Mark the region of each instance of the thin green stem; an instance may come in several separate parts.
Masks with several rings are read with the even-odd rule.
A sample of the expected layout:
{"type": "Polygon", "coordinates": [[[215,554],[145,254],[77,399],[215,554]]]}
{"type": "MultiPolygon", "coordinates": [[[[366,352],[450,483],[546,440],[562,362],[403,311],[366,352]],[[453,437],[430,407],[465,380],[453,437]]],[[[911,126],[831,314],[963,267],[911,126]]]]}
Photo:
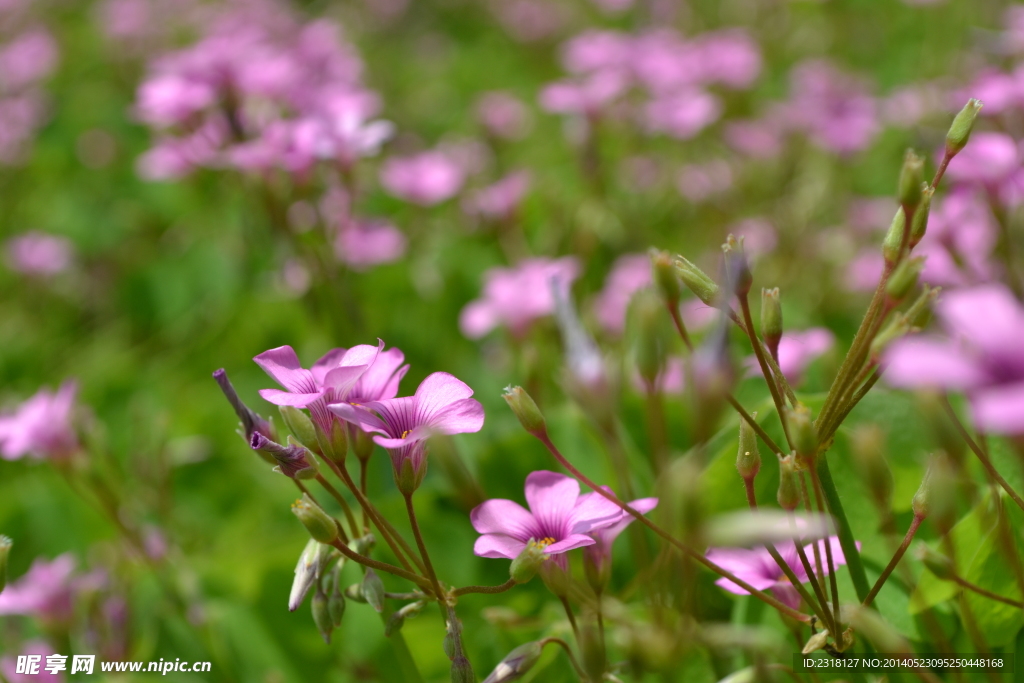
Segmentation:
{"type": "Polygon", "coordinates": [[[730,392],[726,397],[731,406],[735,409],[742,419],[747,422],[752,429],[769,448],[773,452],[782,458],[786,455],[781,449],[757,422],[755,418],[747,412],[734,396],[730,392]]]}
{"type": "Polygon", "coordinates": [[[454,589],[450,594],[454,597],[475,593],[490,594],[495,594],[505,592],[515,587],[517,584],[516,580],[510,578],[507,582],[498,586],[468,586],[454,589]]]}
{"type": "Polygon", "coordinates": [[[863,602],[864,607],[870,606],[876,596],[888,578],[899,563],[909,546],[923,520],[923,517],[915,515],[903,541],[863,602]]]}
{"type": "Polygon", "coordinates": [[[430,582],[423,577],[391,564],[376,560],[361,554],[353,550],[337,539],[330,544],[336,548],[347,558],[362,565],[390,573],[413,582],[421,588],[427,590],[432,590],[430,582]]]}
{"type": "Polygon", "coordinates": [[[1024,500],[1016,493],[1005,479],[1001,476],[992,463],[987,453],[969,434],[950,403],[948,397],[944,395],[942,399],[943,407],[953,422],[954,426],[967,445],[976,455],[990,477],[998,483],[1015,503],[1024,511],[1024,500]]]}
{"type": "Polygon", "coordinates": [[[816,469],[822,492],[830,512],[835,519],[840,542],[843,552],[858,599],[862,604],[870,590],[865,569],[848,520],[825,457],[819,457],[816,469]]]}
{"type": "Polygon", "coordinates": [[[769,367],[759,338],[755,332],[747,293],[743,293],[739,298],[744,320],[746,324],[746,330],[766,383],[767,384],[783,427],[783,431],[790,446],[793,446],[788,429],[788,423],[785,413],[785,403],[774,377],[769,367]]]}
{"type": "Polygon", "coordinates": [[[565,651],[571,663],[577,674],[582,680],[586,680],[586,675],[582,668],[579,664],[569,644],[559,638],[549,637],[540,641],[541,647],[543,647],[550,643],[554,643],[562,647],[565,651]]]}
{"type": "Polygon", "coordinates": [[[427,575],[433,587],[436,598],[440,602],[444,600],[445,594],[439,583],[422,536],[415,512],[411,494],[405,494],[404,497],[407,511],[414,537],[426,569],[427,575]]]}
{"type": "Polygon", "coordinates": [[[339,504],[341,507],[348,523],[354,538],[360,538],[362,534],[351,509],[347,502],[338,490],[328,481],[322,475],[317,474],[316,479],[339,504]]]}
{"type": "MultiPolygon", "coordinates": [[[[836,574],[831,542],[826,537],[824,545],[825,554],[828,567],[828,572],[833,604],[833,621],[839,628],[840,618],[839,620],[840,609],[837,578],[836,574]]],[[[825,507],[820,480],[817,471],[811,467],[810,472],[818,510],[823,514],[825,513],[825,507]]],[[[838,631],[833,631],[834,634],[838,634],[838,631]]],[[[817,540],[814,545],[817,546],[817,540]]]]}
{"type": "Polygon", "coordinates": [[[563,596],[558,596],[563,606],[578,645],[581,641],[578,626],[570,604],[567,598],[563,596]]]}

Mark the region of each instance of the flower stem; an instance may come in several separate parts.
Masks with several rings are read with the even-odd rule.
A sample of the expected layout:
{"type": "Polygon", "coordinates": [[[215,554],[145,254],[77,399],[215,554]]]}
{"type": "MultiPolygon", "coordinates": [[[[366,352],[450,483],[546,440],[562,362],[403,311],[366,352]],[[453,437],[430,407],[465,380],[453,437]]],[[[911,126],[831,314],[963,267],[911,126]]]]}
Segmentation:
{"type": "Polygon", "coordinates": [[[328,492],[340,505],[349,524],[353,537],[358,538],[362,536],[352,511],[347,502],[338,490],[319,473],[316,477],[316,481],[322,485],[328,492]]]}
{"type": "Polygon", "coordinates": [[[536,436],[548,449],[558,462],[562,465],[574,476],[597,493],[622,509],[662,538],[718,575],[728,579],[758,599],[770,605],[779,611],[801,622],[810,621],[808,616],[786,605],[772,596],[756,588],[708,559],[701,553],[691,548],[675,538],[634,509],[620,500],[613,494],[600,487],[580,471],[565,458],[545,433],[541,433],[536,436]]]}
{"type": "Polygon", "coordinates": [[[501,593],[510,590],[518,584],[515,580],[510,578],[507,582],[498,586],[478,586],[474,585],[455,589],[450,594],[455,597],[473,593],[494,594],[501,593]]]}
{"type": "Polygon", "coordinates": [[[987,453],[969,434],[950,403],[948,397],[944,395],[942,399],[943,407],[951,419],[957,431],[977,457],[991,478],[998,483],[1022,510],[1024,510],[1024,500],[1016,493],[1005,479],[1001,476],[992,463],[987,453]]]}
{"type": "Polygon", "coordinates": [[[562,647],[565,651],[571,663],[577,674],[582,680],[586,680],[587,677],[582,668],[579,664],[570,646],[562,639],[553,637],[549,637],[541,640],[541,647],[543,647],[550,643],[554,643],[562,647]]]}
{"type": "Polygon", "coordinates": [[[567,598],[563,596],[558,596],[564,608],[574,634],[577,643],[580,643],[580,635],[575,617],[567,598]]]}
{"type": "Polygon", "coordinates": [[[773,374],[769,368],[764,351],[755,331],[751,314],[748,295],[744,293],[739,299],[746,327],[746,331],[749,338],[763,375],[770,392],[780,419],[787,441],[792,446],[785,414],[785,400],[781,394],[773,374]]]}
{"type": "Polygon", "coordinates": [[[331,545],[339,550],[344,556],[353,561],[362,565],[390,573],[410,581],[427,590],[431,589],[430,582],[418,575],[396,566],[381,561],[375,560],[352,550],[347,545],[336,539],[331,545]]]}
{"type": "Polygon", "coordinates": [[[849,522],[847,518],[825,457],[819,457],[816,470],[818,480],[830,513],[834,516],[837,526],[837,533],[858,599],[863,602],[866,598],[870,590],[866,574],[849,522]]]}
{"type": "Polygon", "coordinates": [[[443,602],[445,598],[445,594],[439,583],[424,542],[422,536],[415,512],[411,494],[404,494],[406,507],[414,537],[426,569],[427,575],[432,585],[436,598],[439,602],[443,602]]]}
{"type": "MultiPolygon", "coordinates": [[[[832,552],[832,546],[830,540],[826,539],[824,547],[828,569],[830,585],[833,603],[833,621],[838,630],[840,623],[840,607],[838,591],[838,583],[836,575],[834,560],[832,552]]],[[[825,507],[820,479],[816,470],[812,467],[810,471],[816,501],[819,512],[825,514],[825,507]]],[[[833,631],[834,634],[838,634],[838,631],[833,631]]],[[[819,543],[815,540],[815,546],[819,543]]]]}
{"type": "Polygon", "coordinates": [[[870,606],[872,602],[888,578],[899,563],[909,546],[923,520],[923,516],[915,515],[903,541],[888,564],[885,568],[868,595],[862,602],[865,607],[870,606]]]}

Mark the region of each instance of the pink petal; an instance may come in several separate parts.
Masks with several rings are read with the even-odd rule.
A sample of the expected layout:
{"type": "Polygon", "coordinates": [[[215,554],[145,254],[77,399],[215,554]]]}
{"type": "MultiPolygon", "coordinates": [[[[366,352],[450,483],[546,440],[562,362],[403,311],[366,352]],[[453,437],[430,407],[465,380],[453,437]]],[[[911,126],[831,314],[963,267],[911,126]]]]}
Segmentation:
{"type": "Polygon", "coordinates": [[[254,361],[269,375],[282,386],[295,392],[308,393],[315,390],[312,375],[306,370],[302,369],[298,358],[291,346],[286,345],[266,351],[254,357],[254,361]]]}
{"type": "Polygon", "coordinates": [[[319,399],[323,396],[323,392],[307,393],[294,393],[273,389],[263,389],[259,391],[260,396],[272,404],[282,406],[305,407],[319,399]]]}
{"type": "Polygon", "coordinates": [[[375,415],[362,406],[358,406],[347,403],[336,403],[328,406],[328,409],[344,421],[365,427],[372,431],[377,431],[387,434],[387,425],[375,415]]]}
{"type": "Polygon", "coordinates": [[[522,551],[526,547],[526,543],[512,537],[500,534],[487,534],[478,538],[474,545],[474,553],[478,556],[489,558],[500,558],[515,559],[522,551]]]}
{"type": "Polygon", "coordinates": [[[314,363],[310,370],[315,380],[322,385],[324,378],[329,371],[339,366],[341,359],[346,354],[346,349],[342,348],[336,348],[329,351],[314,363]]]}
{"type": "Polygon", "coordinates": [[[525,487],[525,496],[534,517],[545,532],[554,533],[564,529],[564,533],[569,532],[568,526],[579,495],[579,484],[575,479],[559,473],[548,471],[536,471],[527,476],[525,487]]]}
{"type": "Polygon", "coordinates": [[[477,506],[471,513],[471,522],[475,530],[482,534],[505,534],[523,540],[528,540],[532,538],[539,540],[536,522],[532,514],[516,502],[504,499],[491,499],[477,506]]]}
{"type": "MultiPolygon", "coordinates": [[[[617,505],[596,492],[580,495],[569,519],[569,532],[574,533],[587,533],[593,530],[605,528],[616,523],[625,516],[632,518],[617,505]]],[[[604,488],[609,491],[608,487],[604,488]]]]}
{"type": "Polygon", "coordinates": [[[932,387],[959,390],[976,386],[986,380],[985,374],[974,361],[964,355],[963,351],[947,341],[927,338],[905,338],[895,342],[884,355],[885,375],[888,382],[894,386],[905,388],[932,387]]]}
{"type": "Polygon", "coordinates": [[[971,396],[972,413],[976,427],[982,431],[994,433],[1015,435],[1024,433],[1024,381],[1011,384],[989,388],[979,391],[971,396]]]}
{"type": "Polygon", "coordinates": [[[1019,349],[1020,339],[1024,332],[1024,309],[1004,285],[992,284],[952,292],[943,296],[937,304],[938,313],[947,326],[979,348],[990,353],[1012,353],[1019,349]]]}
{"type": "MultiPolygon", "coordinates": [[[[474,399],[469,398],[457,401],[444,408],[432,416],[427,424],[423,425],[423,431],[448,434],[479,432],[483,425],[485,417],[482,405],[474,399]]],[[[421,428],[417,428],[414,432],[420,432],[421,428]]]]}
{"type": "Polygon", "coordinates": [[[449,373],[441,372],[435,372],[424,379],[415,392],[417,424],[431,423],[434,415],[441,412],[455,402],[472,396],[474,392],[469,386],[449,373]]]}
{"type": "Polygon", "coordinates": [[[582,534],[571,534],[558,542],[551,544],[545,549],[548,554],[554,554],[563,553],[578,548],[593,545],[597,542],[592,537],[582,534]]]}
{"type": "MultiPolygon", "coordinates": [[[[624,511],[620,520],[605,528],[600,530],[598,534],[605,544],[609,545],[632,523],[637,520],[630,514],[624,511]]],[[[628,503],[631,508],[642,514],[645,514],[656,507],[658,503],[658,499],[653,497],[635,500],[628,503]]]]}

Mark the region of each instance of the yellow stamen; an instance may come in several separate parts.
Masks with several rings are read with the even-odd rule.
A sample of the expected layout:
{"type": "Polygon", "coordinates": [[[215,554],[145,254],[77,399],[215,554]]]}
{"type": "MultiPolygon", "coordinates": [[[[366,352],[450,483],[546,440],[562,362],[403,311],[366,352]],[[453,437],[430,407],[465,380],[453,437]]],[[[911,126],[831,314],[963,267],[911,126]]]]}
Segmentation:
{"type": "Polygon", "coordinates": [[[546,537],[537,542],[537,545],[543,548],[555,543],[555,539],[551,537],[546,537]]]}
{"type": "Polygon", "coordinates": [[[407,436],[410,432],[410,430],[404,430],[400,438],[406,438],[407,436]]]}

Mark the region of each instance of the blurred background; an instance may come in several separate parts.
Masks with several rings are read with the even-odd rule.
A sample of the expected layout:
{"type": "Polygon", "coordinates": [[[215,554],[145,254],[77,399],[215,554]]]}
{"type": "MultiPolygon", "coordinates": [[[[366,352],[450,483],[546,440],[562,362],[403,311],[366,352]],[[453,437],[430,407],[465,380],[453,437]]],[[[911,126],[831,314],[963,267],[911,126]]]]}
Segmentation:
{"type": "MultiPolygon", "coordinates": [[[[293,345],[306,367],[330,349],[383,341],[406,353],[405,396],[432,371],[451,372],[471,386],[487,412],[484,430],[436,443],[417,505],[439,574],[454,585],[502,583],[507,564],[474,556],[469,510],[487,497],[521,499],[526,473],[555,466],[506,409],[500,391],[509,383],[528,386],[549,417],[557,444],[590,475],[612,482],[607,433],[572,396],[557,325],[543,310],[522,324],[474,319],[463,309],[483,294],[486,272],[537,258],[575,257],[578,270],[571,297],[614,377],[615,442],[628,460],[645,463],[651,444],[625,311],[632,292],[646,283],[648,246],[683,254],[715,275],[718,247],[730,233],[744,236],[758,286],[781,287],[787,332],[818,330],[818,341],[801,340],[790,368],[808,398],[826,390],[881,272],[877,248],[896,208],[895,183],[907,146],[926,156],[928,178],[952,117],[970,96],[982,98],[989,147],[948,176],[960,198],[933,209],[928,282],[944,285],[1013,279],[1020,245],[1017,137],[1024,126],[1024,78],[1015,70],[1024,48],[1024,6],[992,0],[419,0],[300,2],[261,0],[3,0],[0,14],[0,412],[9,416],[38,391],[77,382],[73,424],[83,451],[69,459],[6,452],[0,462],[0,532],[15,539],[8,571],[13,582],[37,560],[71,554],[79,600],[59,616],[0,615],[0,660],[48,638],[52,651],[140,660],[210,660],[210,674],[169,674],[167,681],[402,681],[376,613],[353,603],[329,647],[320,639],[306,606],[286,610],[294,566],[308,536],[289,511],[295,487],[254,455],[234,432],[237,420],[210,374],[225,367],[244,401],[264,416],[277,412],[256,391],[277,386],[250,359],[273,346],[293,345]],[[972,231],[967,244],[951,234],[960,225],[972,231]]],[[[467,596],[459,602],[478,676],[559,612],[539,584],[499,596],[467,596]]],[[[882,389],[855,417],[879,427],[893,459],[894,510],[903,530],[928,450],[926,427],[910,416],[912,400],[882,389]]],[[[447,680],[442,624],[426,613],[402,631],[426,680],[447,680]]],[[[727,453],[704,497],[713,512],[745,505],[732,468],[734,418],[722,417],[710,453],[727,453]]],[[[885,531],[847,457],[849,511],[866,548],[885,531]]],[[[678,455],[692,447],[694,426],[678,386],[667,389],[668,449],[678,455]]],[[[404,525],[387,458],[380,452],[370,461],[373,498],[404,525]]],[[[729,621],[734,607],[708,574],[701,608],[708,619],[729,621]]],[[[687,680],[717,680],[731,669],[706,654],[689,660],[687,680]]],[[[574,680],[566,661],[549,652],[534,680],[574,680]]],[[[767,400],[763,384],[746,378],[736,392],[750,406],[767,400]]],[[[634,560],[618,555],[614,584],[628,589],[634,560]]],[[[916,635],[906,590],[898,596],[901,627],[916,635]]],[[[1012,614],[990,628],[1012,639],[1022,620],[1012,614]]],[[[870,561],[878,572],[892,552],[881,541],[870,561]]],[[[774,470],[758,481],[767,499],[775,494],[774,470]]],[[[683,310],[700,338],[700,304],[683,310]]],[[[836,450],[853,449],[841,433],[836,450]]],[[[667,340],[669,358],[683,348],[667,340]]]]}

